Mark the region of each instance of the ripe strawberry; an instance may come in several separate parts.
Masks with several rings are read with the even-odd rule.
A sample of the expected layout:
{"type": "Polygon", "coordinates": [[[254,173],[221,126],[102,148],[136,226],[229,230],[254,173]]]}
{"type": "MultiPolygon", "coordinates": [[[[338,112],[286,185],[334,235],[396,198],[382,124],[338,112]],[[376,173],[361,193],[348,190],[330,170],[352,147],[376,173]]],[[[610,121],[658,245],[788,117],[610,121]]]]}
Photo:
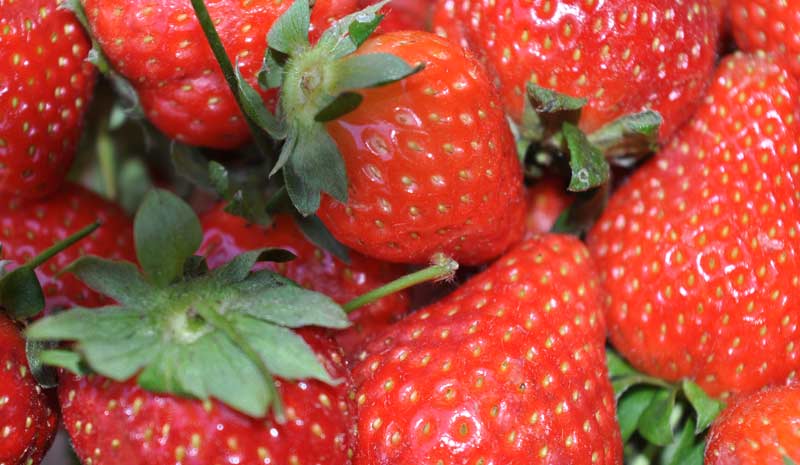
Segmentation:
{"type": "MultiPolygon", "coordinates": [[[[92,31],[117,71],[131,81],[138,92],[143,108],[150,121],[169,136],[187,144],[226,149],[235,148],[245,143],[250,137],[248,128],[213,55],[189,1],[157,0],[146,2],[127,0],[85,0],[85,8],[92,31]]],[[[231,60],[238,63],[240,72],[257,89],[256,76],[260,69],[267,45],[266,35],[273,22],[290,6],[292,2],[216,0],[205,2],[231,60]]],[[[332,18],[355,10],[356,0],[321,0],[315,3],[313,18],[314,30],[317,34],[332,18]]],[[[261,92],[269,107],[274,107],[275,91],[261,92]]]]}
{"type": "MultiPolygon", "coordinates": [[[[380,34],[397,31],[410,30],[429,30],[430,23],[434,4],[434,0],[397,0],[389,3],[384,12],[385,16],[378,27],[376,33],[380,34]]],[[[368,0],[360,0],[359,5],[362,9],[376,2],[368,0]]]]}
{"type": "Polygon", "coordinates": [[[548,178],[537,182],[534,186],[530,187],[527,192],[529,206],[526,221],[526,231],[529,233],[544,233],[550,231],[563,211],[572,203],[572,198],[567,194],[565,185],[560,179],[554,178],[548,178]]]}
{"type": "Polygon", "coordinates": [[[665,141],[693,112],[708,80],[715,58],[718,15],[714,14],[708,1],[640,0],[579,1],[565,0],[534,2],[519,0],[476,1],[460,0],[439,0],[434,18],[434,31],[474,51],[498,79],[505,109],[517,121],[521,120],[526,83],[531,82],[561,93],[590,100],[580,120],[580,128],[590,133],[624,114],[639,112],[646,108],[660,112],[664,120],[660,130],[660,138],[665,141]]]}
{"type": "Polygon", "coordinates": [[[83,462],[95,465],[171,465],[177,463],[184,465],[224,465],[264,463],[324,465],[348,463],[348,451],[353,449],[348,431],[352,425],[355,407],[349,395],[351,386],[340,348],[318,330],[304,330],[304,339],[318,355],[320,361],[332,377],[344,381],[334,387],[315,380],[298,383],[277,381],[278,390],[285,403],[287,421],[281,425],[273,417],[256,419],[237,412],[217,401],[205,402],[146,392],[132,381],[116,382],[97,376],[83,378],[67,375],[58,388],[64,422],[76,452],[83,462]]]}
{"type": "MultiPolygon", "coordinates": [[[[204,240],[199,252],[205,256],[211,268],[215,268],[247,250],[269,247],[283,248],[292,252],[298,258],[286,263],[268,263],[267,267],[291,279],[306,288],[320,292],[343,304],[402,275],[402,270],[387,264],[355,254],[351,254],[351,264],[347,265],[325,250],[318,248],[306,239],[289,216],[281,215],[275,217],[268,228],[249,224],[243,219],[226,213],[221,205],[201,217],[204,233],[204,240]]],[[[359,309],[349,315],[355,325],[336,333],[336,340],[343,346],[346,354],[353,354],[363,344],[384,327],[406,313],[409,308],[409,298],[405,292],[389,295],[370,305],[359,309]]]]}
{"type": "Polygon", "coordinates": [[[728,0],[733,34],[737,44],[742,50],[775,52],[784,55],[787,62],[796,77],[800,78],[800,36],[797,31],[800,30],[800,0],[728,0]]]}
{"type": "Polygon", "coordinates": [[[440,302],[426,308],[400,322],[367,349],[368,355],[354,369],[359,410],[357,465],[463,464],[495,464],[514,465],[570,463],[622,464],[622,447],[615,415],[614,396],[605,366],[604,340],[605,334],[599,290],[587,249],[574,237],[550,235],[530,238],[440,302]]]}
{"type": "Polygon", "coordinates": [[[57,308],[68,308],[78,305],[92,307],[105,305],[109,301],[95,293],[69,275],[58,276],[59,272],[81,256],[91,254],[113,259],[133,259],[132,223],[120,208],[77,185],[67,184],[53,196],[45,200],[27,200],[16,197],[0,199],[0,243],[2,247],[2,257],[15,263],[22,264],[47,248],[95,221],[100,221],[104,224],[88,238],[64,251],[36,270],[46,297],[48,311],[57,308]]]}
{"type": "Polygon", "coordinates": [[[7,465],[38,465],[47,451],[55,435],[58,419],[55,403],[38,385],[30,373],[26,356],[25,343],[14,323],[0,313],[0,463],[7,465]]]}
{"type": "Polygon", "coordinates": [[[692,121],[667,148],[634,174],[614,196],[587,239],[599,266],[608,294],[606,311],[613,345],[640,370],[668,380],[692,378],[711,395],[753,391],[769,383],[779,382],[800,366],[800,321],[796,318],[800,265],[797,248],[800,217],[798,210],[798,142],[800,138],[800,112],[796,104],[800,87],[785,68],[765,57],[736,54],[721,62],[708,95],[692,121]]]}
{"type": "Polygon", "coordinates": [[[524,222],[525,206],[520,166],[515,153],[514,141],[488,77],[478,62],[465,52],[453,49],[446,41],[428,33],[407,31],[387,34],[368,40],[357,52],[357,57],[389,52],[409,63],[425,63],[424,70],[400,82],[363,91],[364,101],[356,110],[327,124],[327,128],[344,159],[349,183],[347,204],[325,196],[318,214],[336,238],[350,247],[366,255],[393,262],[424,263],[437,252],[443,252],[463,264],[479,264],[499,255],[521,237],[524,222]]]}
{"type": "Polygon", "coordinates": [[[0,106],[3,110],[0,120],[0,196],[21,195],[30,198],[45,196],[55,191],[62,183],[75,155],[84,113],[88,105],[95,80],[95,68],[85,60],[91,46],[73,14],[60,8],[61,0],[26,0],[22,1],[3,1],[0,5],[0,65],[4,71],[0,76],[0,106]]]}
{"type": "Polygon", "coordinates": [[[800,458],[800,431],[797,426],[800,422],[800,385],[793,384],[786,386],[772,387],[739,399],[736,404],[728,407],[716,421],[712,428],[708,439],[704,463],[708,465],[785,465],[784,457],[792,458],[796,463],[800,458]]]}

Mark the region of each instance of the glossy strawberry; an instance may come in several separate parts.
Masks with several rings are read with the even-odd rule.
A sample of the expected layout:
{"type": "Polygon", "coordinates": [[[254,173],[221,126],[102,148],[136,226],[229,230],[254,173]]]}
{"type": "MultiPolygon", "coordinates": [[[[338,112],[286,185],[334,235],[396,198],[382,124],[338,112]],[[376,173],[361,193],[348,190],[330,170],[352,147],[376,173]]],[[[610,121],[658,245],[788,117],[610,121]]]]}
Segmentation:
{"type": "Polygon", "coordinates": [[[81,256],[91,254],[113,259],[134,259],[132,222],[119,207],[75,184],[67,184],[52,197],[45,200],[27,200],[17,197],[0,198],[0,243],[2,247],[2,258],[18,264],[22,264],[52,245],[84,227],[97,221],[103,225],[88,238],[62,252],[36,271],[46,297],[48,311],[57,308],[69,308],[77,305],[93,307],[102,305],[109,302],[68,275],[57,276],[63,269],[81,256]]]}
{"type": "Polygon", "coordinates": [[[781,380],[800,366],[800,324],[796,312],[800,279],[798,191],[800,114],[797,104],[800,87],[786,69],[765,57],[737,55],[726,58],[720,65],[707,96],[695,117],[671,144],[640,170],[613,196],[602,217],[588,237],[589,246],[597,260],[608,295],[606,308],[612,343],[638,369],[669,380],[692,378],[711,395],[752,391],[781,380]]]}
{"type": "Polygon", "coordinates": [[[734,37],[738,46],[745,51],[764,51],[782,54],[796,77],[800,78],[800,28],[800,0],[728,0],[729,6],[729,13],[734,37]]]}
{"type": "MultiPolygon", "coordinates": [[[[246,251],[267,247],[283,248],[292,252],[298,258],[286,263],[270,264],[266,266],[307,288],[320,292],[343,304],[402,275],[402,269],[356,254],[351,254],[351,263],[347,265],[328,252],[315,246],[305,238],[290,216],[280,215],[273,218],[273,222],[268,228],[248,224],[246,220],[226,213],[221,205],[201,217],[204,233],[204,241],[199,252],[206,257],[210,267],[214,268],[246,251]]],[[[387,325],[396,320],[409,310],[409,300],[405,291],[387,296],[376,302],[349,315],[354,323],[351,327],[336,333],[336,340],[344,347],[346,355],[355,353],[360,346],[387,325]]]]}
{"type": "Polygon", "coordinates": [[[614,396],[605,366],[604,349],[605,330],[598,284],[587,249],[573,237],[549,235],[527,240],[443,300],[404,319],[368,348],[366,358],[353,369],[358,389],[359,418],[356,465],[407,465],[424,463],[529,465],[534,464],[622,464],[622,447],[615,417],[614,396]]]}
{"type": "Polygon", "coordinates": [[[348,394],[351,387],[340,349],[319,331],[306,330],[304,337],[332,377],[341,381],[337,386],[330,386],[318,381],[294,382],[277,381],[277,387],[285,402],[287,422],[280,424],[273,418],[250,418],[216,401],[204,402],[146,392],[132,382],[119,383],[97,376],[78,378],[70,375],[64,378],[59,388],[59,396],[65,424],[77,453],[83,462],[98,465],[171,465],[177,463],[184,465],[226,465],[262,463],[324,465],[349,463],[348,454],[352,447],[350,433],[355,408],[348,394]]]}
{"type": "Polygon", "coordinates": [[[561,93],[590,100],[580,120],[580,128],[590,133],[623,114],[639,112],[646,108],[659,111],[664,121],[660,129],[661,140],[666,140],[693,112],[708,80],[715,57],[718,15],[713,12],[708,1],[638,0],[581,1],[575,0],[531,1],[521,0],[501,0],[486,2],[463,0],[439,0],[434,18],[435,31],[468,48],[479,56],[498,80],[506,111],[518,122],[522,116],[526,82],[531,82],[561,93]]]}
{"type": "Polygon", "coordinates": [[[349,183],[348,200],[345,204],[325,195],[318,214],[337,239],[363,254],[388,261],[425,264],[436,252],[443,252],[463,264],[478,264],[496,257],[521,237],[525,206],[520,166],[516,156],[513,139],[489,79],[480,64],[469,54],[453,48],[444,40],[425,32],[394,32],[368,40],[356,53],[360,55],[390,53],[411,64],[424,63],[425,67],[421,72],[394,84],[363,90],[364,101],[356,110],[328,124],[328,130],[344,159],[349,183]]]}
{"type": "MultiPolygon", "coordinates": [[[[188,144],[226,149],[242,146],[249,138],[249,130],[213,55],[189,1],[157,0],[143,2],[131,0],[86,0],[85,7],[92,30],[115,69],[129,80],[137,90],[146,114],[150,121],[169,136],[188,144]]],[[[266,36],[274,20],[287,9],[292,2],[216,0],[205,2],[228,54],[250,84],[257,88],[256,75],[260,70],[267,45],[266,36]]],[[[314,7],[314,27],[317,34],[330,20],[355,9],[356,0],[319,0],[314,7]]],[[[275,91],[261,92],[269,107],[274,107],[275,91]]]]}
{"type": "Polygon", "coordinates": [[[14,323],[0,313],[0,463],[7,465],[38,465],[48,450],[55,435],[58,422],[57,410],[54,401],[37,384],[30,372],[26,356],[25,343],[14,323]]]}
{"type": "Polygon", "coordinates": [[[708,465],[786,465],[785,458],[800,460],[800,433],[798,425],[800,422],[800,385],[794,384],[786,386],[771,387],[742,398],[733,405],[728,407],[716,421],[709,434],[704,463],[708,465]]]}
{"type": "Polygon", "coordinates": [[[30,198],[45,196],[57,190],[62,183],[73,160],[78,142],[84,113],[88,107],[95,80],[95,69],[87,60],[90,44],[81,27],[72,13],[63,9],[60,0],[26,0],[22,1],[5,1],[0,4],[0,74],[0,106],[3,110],[0,119],[0,196],[20,195],[30,198]]]}
{"type": "Polygon", "coordinates": [[[550,231],[555,224],[558,218],[571,203],[572,199],[567,193],[565,184],[559,179],[555,178],[548,178],[539,181],[527,190],[528,202],[528,211],[526,219],[526,231],[529,233],[544,233],[550,231]]]}

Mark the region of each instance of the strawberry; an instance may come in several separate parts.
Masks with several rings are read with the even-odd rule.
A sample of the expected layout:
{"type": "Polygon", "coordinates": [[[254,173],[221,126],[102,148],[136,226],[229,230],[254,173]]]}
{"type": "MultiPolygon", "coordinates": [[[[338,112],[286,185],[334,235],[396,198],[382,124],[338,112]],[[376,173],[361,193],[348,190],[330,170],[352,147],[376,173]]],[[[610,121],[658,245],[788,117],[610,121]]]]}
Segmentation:
{"type": "Polygon", "coordinates": [[[14,323],[0,313],[0,463],[7,465],[38,465],[47,451],[55,435],[58,422],[58,418],[54,400],[39,387],[30,372],[26,355],[25,343],[14,323]]]}
{"type": "Polygon", "coordinates": [[[659,112],[664,119],[659,132],[662,141],[667,139],[693,112],[705,87],[715,59],[718,15],[714,13],[707,0],[689,1],[659,0],[618,0],[596,1],[559,0],[536,2],[517,0],[475,1],[463,0],[439,0],[434,18],[434,30],[476,53],[498,80],[505,109],[516,122],[522,119],[526,83],[531,82],[567,95],[587,98],[588,102],[580,121],[580,128],[591,133],[622,115],[639,112],[646,108],[659,112]]]}
{"type": "Polygon", "coordinates": [[[710,465],[784,465],[790,462],[784,460],[790,457],[796,463],[800,458],[800,432],[797,427],[800,422],[800,385],[796,384],[784,386],[771,387],[739,399],[736,403],[725,410],[712,427],[708,439],[704,463],[710,465]]]}
{"type": "Polygon", "coordinates": [[[119,207],[75,184],[67,184],[52,197],[45,200],[27,200],[17,197],[0,199],[0,242],[4,259],[21,264],[48,247],[74,233],[88,224],[99,220],[103,226],[93,233],[91,237],[59,254],[45,265],[36,270],[47,300],[47,310],[72,307],[78,305],[93,307],[108,303],[108,301],[90,290],[71,276],[58,276],[65,267],[81,256],[91,254],[113,259],[130,259],[134,257],[131,221],[119,207]]]}
{"type": "MultiPolygon", "coordinates": [[[[346,381],[334,386],[317,381],[298,383],[276,380],[279,394],[285,399],[286,423],[278,423],[274,418],[256,419],[240,413],[217,401],[204,402],[146,392],[133,381],[115,382],[99,376],[80,378],[70,375],[65,377],[59,387],[59,397],[65,424],[75,450],[83,462],[95,465],[165,465],[179,463],[183,465],[225,465],[265,463],[323,465],[348,463],[347,454],[352,447],[347,431],[356,408],[349,396],[350,383],[346,381]]],[[[341,349],[317,330],[306,330],[304,337],[332,377],[345,381],[349,377],[342,358],[341,349]]]]}
{"type": "MultiPolygon", "coordinates": [[[[268,247],[275,247],[289,250],[297,257],[291,262],[265,265],[269,268],[289,278],[306,288],[320,292],[343,304],[402,275],[398,268],[352,253],[350,265],[346,264],[329,252],[317,247],[305,238],[290,216],[280,215],[275,217],[269,227],[248,224],[246,220],[226,213],[221,205],[201,217],[204,233],[204,240],[199,252],[205,256],[210,267],[214,268],[247,250],[268,247]]],[[[335,334],[336,339],[342,346],[347,354],[352,354],[370,337],[408,311],[409,299],[406,293],[394,293],[349,315],[355,325],[335,334]]]]}
{"type": "MultiPolygon", "coordinates": [[[[155,0],[144,2],[129,0],[86,0],[84,4],[91,29],[114,68],[131,82],[137,91],[145,113],[152,123],[169,136],[187,144],[224,149],[236,148],[247,142],[250,136],[248,127],[213,55],[189,1],[155,0]]],[[[239,70],[254,87],[267,45],[265,38],[271,25],[289,6],[291,2],[219,0],[206,2],[228,54],[238,65],[239,70]]],[[[331,19],[355,9],[356,0],[319,0],[314,7],[313,23],[317,34],[331,19]]],[[[261,92],[269,107],[274,106],[276,92],[261,92]]]]}
{"type": "Polygon", "coordinates": [[[410,63],[425,63],[425,69],[401,82],[364,91],[364,101],[358,109],[328,124],[328,130],[344,157],[350,184],[347,204],[325,196],[318,214],[336,238],[355,250],[384,260],[411,263],[425,262],[435,253],[442,252],[467,265],[482,263],[499,255],[521,236],[525,207],[520,166],[516,157],[513,139],[489,79],[480,65],[468,54],[454,49],[445,41],[432,34],[420,32],[395,32],[370,39],[357,52],[359,56],[389,52],[410,63]]]}
{"type": "Polygon", "coordinates": [[[0,66],[4,71],[0,76],[0,108],[4,109],[0,121],[0,196],[19,195],[29,198],[46,196],[59,188],[74,158],[85,112],[88,107],[95,80],[95,68],[86,60],[91,45],[73,14],[60,8],[61,0],[27,0],[23,1],[3,1],[0,6],[0,66]]]}
{"type": "Polygon", "coordinates": [[[599,265],[608,296],[606,309],[612,344],[640,370],[666,380],[693,379],[711,395],[753,391],[769,383],[779,382],[800,366],[800,323],[796,318],[800,263],[797,253],[800,218],[798,211],[798,142],[800,138],[800,112],[796,104],[800,87],[785,68],[766,57],[737,54],[721,61],[709,92],[694,118],[667,148],[635,173],[612,197],[607,209],[588,236],[588,244],[599,265]]]}
{"type": "Polygon", "coordinates": [[[514,465],[570,463],[622,464],[622,446],[616,421],[614,398],[605,363],[604,343],[605,331],[598,283],[587,250],[578,240],[567,236],[546,235],[525,241],[446,298],[402,320],[369,347],[363,361],[354,367],[359,407],[357,465],[466,464],[495,464],[514,465]]]}
{"type": "Polygon", "coordinates": [[[800,78],[800,37],[797,32],[800,28],[800,0],[728,0],[728,5],[733,34],[737,44],[743,51],[762,51],[773,52],[784,55],[787,62],[796,77],[800,78]]]}
{"type": "Polygon", "coordinates": [[[558,178],[547,178],[538,182],[527,190],[528,202],[529,205],[526,220],[526,231],[529,233],[544,233],[550,231],[559,217],[572,202],[572,198],[567,193],[564,185],[558,178]]]}
{"type": "MultiPolygon", "coordinates": [[[[379,34],[397,31],[410,30],[429,30],[433,7],[435,2],[432,0],[395,0],[390,3],[386,10],[384,19],[381,22],[376,31],[379,34]]],[[[376,2],[366,0],[360,0],[359,5],[362,9],[376,2]]]]}
{"type": "Polygon", "coordinates": [[[342,308],[323,295],[309,291],[267,269],[252,271],[258,261],[291,259],[285,251],[274,249],[249,250],[211,271],[196,253],[203,238],[200,222],[190,206],[167,191],[153,190],[146,195],[134,221],[136,251],[142,271],[132,263],[85,256],[70,267],[70,271],[117,303],[98,309],[74,308],[37,321],[25,332],[31,341],[72,342],[66,349],[42,351],[43,362],[72,371],[60,386],[60,398],[68,432],[83,463],[132,465],[273,463],[346,464],[352,449],[353,413],[352,386],[340,347],[327,337],[323,330],[347,327],[348,319],[342,308]]]}

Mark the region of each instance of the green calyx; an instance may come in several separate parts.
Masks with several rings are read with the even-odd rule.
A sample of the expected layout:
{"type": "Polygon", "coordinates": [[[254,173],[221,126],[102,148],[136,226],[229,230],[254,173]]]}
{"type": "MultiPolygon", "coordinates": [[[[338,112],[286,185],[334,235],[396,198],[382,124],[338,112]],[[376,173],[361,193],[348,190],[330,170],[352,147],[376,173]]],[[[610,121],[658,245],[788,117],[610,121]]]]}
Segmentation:
{"type": "Polygon", "coordinates": [[[135,230],[137,252],[143,273],[132,263],[111,261],[85,256],[68,269],[91,288],[112,298],[117,304],[98,309],[76,308],[39,321],[28,328],[26,335],[32,341],[71,341],[70,350],[44,350],[39,357],[43,362],[79,373],[94,372],[114,380],[123,381],[135,376],[139,384],[147,390],[203,400],[214,398],[245,414],[259,418],[271,411],[282,420],[282,404],[274,383],[275,376],[289,380],[312,379],[335,384],[304,339],[293,330],[305,326],[344,328],[350,324],[344,311],[326,296],[303,289],[287,279],[267,270],[253,272],[252,268],[258,261],[286,261],[295,257],[280,249],[264,249],[247,252],[210,272],[202,258],[194,255],[202,237],[197,217],[185,203],[168,192],[156,190],[147,195],[136,217],[135,230]]]}
{"type": "Polygon", "coordinates": [[[377,27],[382,17],[379,13],[389,0],[384,0],[334,22],[313,45],[309,39],[311,8],[308,0],[296,0],[273,25],[267,37],[269,45],[258,80],[262,88],[280,88],[280,105],[275,115],[269,112],[264,106],[258,93],[241,75],[228,58],[202,0],[191,0],[198,18],[232,91],[245,115],[259,147],[263,147],[264,133],[284,143],[269,176],[282,172],[288,195],[296,209],[304,216],[312,215],[319,207],[321,194],[325,193],[343,202],[347,202],[348,184],[344,162],[335,143],[328,133],[325,124],[356,109],[364,98],[358,90],[397,82],[421,70],[422,66],[411,66],[398,57],[388,54],[353,55],[377,27]]]}
{"type": "Polygon", "coordinates": [[[650,110],[623,116],[588,135],[577,129],[583,107],[589,102],[585,99],[572,97],[529,83],[527,89],[526,105],[518,132],[522,142],[520,149],[521,157],[525,158],[533,153],[534,158],[548,159],[551,153],[568,157],[571,174],[569,190],[573,192],[585,192],[606,184],[610,176],[610,162],[623,166],[628,166],[657,148],[658,129],[663,120],[658,113],[650,110]]]}

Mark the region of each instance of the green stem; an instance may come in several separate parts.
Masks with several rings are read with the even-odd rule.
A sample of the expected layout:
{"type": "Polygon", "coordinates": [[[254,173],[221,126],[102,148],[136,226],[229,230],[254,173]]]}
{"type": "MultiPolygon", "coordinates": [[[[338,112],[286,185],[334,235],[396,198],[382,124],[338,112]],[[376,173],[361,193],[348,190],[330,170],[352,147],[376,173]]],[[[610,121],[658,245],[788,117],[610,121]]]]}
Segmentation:
{"type": "Polygon", "coordinates": [[[89,235],[101,226],[101,222],[97,222],[85,227],[79,231],[64,240],[57,243],[44,251],[24,265],[29,268],[35,269],[62,251],[73,245],[89,235]]]}
{"type": "Polygon", "coordinates": [[[107,119],[103,118],[100,128],[96,144],[96,150],[101,177],[103,181],[103,188],[105,195],[108,199],[117,200],[116,163],[113,143],[108,133],[108,126],[107,119]]]}
{"type": "Polygon", "coordinates": [[[210,324],[224,333],[234,344],[238,348],[254,363],[267,384],[269,390],[272,398],[272,407],[277,422],[282,423],[286,421],[282,400],[275,384],[275,379],[261,357],[257,352],[226,319],[213,310],[199,304],[195,309],[200,316],[210,324]]]}
{"type": "Polygon", "coordinates": [[[459,267],[458,263],[448,257],[440,256],[435,258],[434,264],[428,267],[400,278],[366,293],[346,303],[343,308],[347,314],[351,313],[357,309],[372,303],[386,296],[408,288],[424,282],[446,279],[452,276],[459,267]]]}
{"type": "Polygon", "coordinates": [[[232,63],[229,58],[219,35],[217,32],[204,1],[205,0],[191,0],[197,18],[201,26],[214,55],[220,66],[227,83],[237,102],[253,137],[253,139],[260,153],[265,159],[269,159],[270,149],[270,143],[257,123],[252,120],[248,115],[242,104],[238,89],[238,80],[232,63]]]}

